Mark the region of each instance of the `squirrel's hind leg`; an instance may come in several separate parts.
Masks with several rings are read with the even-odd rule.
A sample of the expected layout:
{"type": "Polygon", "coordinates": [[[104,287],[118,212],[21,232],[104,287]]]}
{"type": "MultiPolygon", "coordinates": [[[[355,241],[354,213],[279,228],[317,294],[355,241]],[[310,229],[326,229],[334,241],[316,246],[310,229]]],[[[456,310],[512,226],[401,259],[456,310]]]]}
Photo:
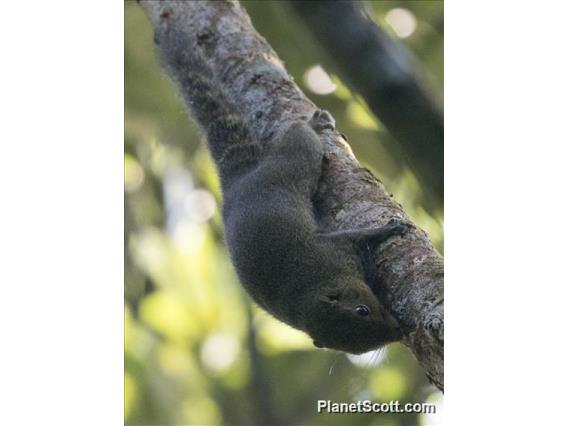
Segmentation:
{"type": "Polygon", "coordinates": [[[227,184],[233,179],[248,172],[257,164],[261,153],[261,146],[253,140],[247,128],[243,123],[241,118],[234,114],[231,114],[223,117],[219,117],[210,124],[208,130],[208,142],[214,159],[218,166],[222,179],[223,184],[227,184]]]}
{"type": "Polygon", "coordinates": [[[318,135],[322,131],[326,129],[335,130],[335,121],[329,112],[325,110],[319,109],[314,112],[312,117],[308,123],[318,135]]]}
{"type": "Polygon", "coordinates": [[[228,151],[233,148],[240,145],[249,144],[252,142],[248,129],[239,117],[233,113],[228,115],[218,117],[209,124],[207,131],[207,137],[210,149],[216,162],[219,162],[222,158],[226,156],[228,151]]]}
{"type": "Polygon", "coordinates": [[[218,164],[223,182],[230,183],[230,180],[245,174],[254,168],[258,163],[259,158],[261,154],[261,147],[256,143],[247,143],[249,144],[230,146],[219,160],[218,164]]]}

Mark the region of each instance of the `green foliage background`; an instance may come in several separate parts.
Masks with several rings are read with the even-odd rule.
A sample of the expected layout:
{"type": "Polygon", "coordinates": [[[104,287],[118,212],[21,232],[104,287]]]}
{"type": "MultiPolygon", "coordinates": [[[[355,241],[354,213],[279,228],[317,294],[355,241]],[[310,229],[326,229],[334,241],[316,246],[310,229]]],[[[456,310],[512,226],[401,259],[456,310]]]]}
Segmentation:
{"type": "MultiPolygon", "coordinates": [[[[316,349],[307,336],[280,323],[252,305],[237,281],[224,246],[219,212],[220,190],[213,164],[174,87],[157,62],[151,27],[136,2],[125,2],[125,423],[159,425],[272,424],[398,425],[429,424],[436,418],[413,414],[316,414],[317,399],[347,402],[368,399],[378,402],[397,400],[404,402],[441,401],[441,394],[430,385],[409,351],[397,343],[365,358],[316,349]]],[[[389,136],[379,121],[369,113],[364,103],[332,74],[337,90],[326,96],[314,94],[305,83],[304,73],[325,55],[284,2],[244,2],[257,30],[269,41],[305,93],[319,106],[332,112],[340,131],[346,134],[358,159],[376,174],[419,226],[428,232],[437,248],[442,251],[442,212],[429,212],[422,206],[427,194],[407,167],[385,147],[389,136]]],[[[399,6],[412,12],[417,20],[416,31],[402,42],[421,60],[441,98],[443,79],[443,3],[438,1],[385,1],[368,3],[373,18],[395,36],[385,19],[386,12],[399,6]]]]}

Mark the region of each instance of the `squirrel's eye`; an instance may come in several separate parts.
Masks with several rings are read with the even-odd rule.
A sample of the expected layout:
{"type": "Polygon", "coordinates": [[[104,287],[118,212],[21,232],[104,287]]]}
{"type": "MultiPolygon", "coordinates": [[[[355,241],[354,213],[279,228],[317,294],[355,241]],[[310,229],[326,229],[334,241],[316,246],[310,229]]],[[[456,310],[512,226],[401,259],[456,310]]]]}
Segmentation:
{"type": "Polygon", "coordinates": [[[370,313],[370,311],[368,307],[364,305],[357,305],[355,308],[355,310],[359,315],[364,316],[368,316],[370,313]]]}

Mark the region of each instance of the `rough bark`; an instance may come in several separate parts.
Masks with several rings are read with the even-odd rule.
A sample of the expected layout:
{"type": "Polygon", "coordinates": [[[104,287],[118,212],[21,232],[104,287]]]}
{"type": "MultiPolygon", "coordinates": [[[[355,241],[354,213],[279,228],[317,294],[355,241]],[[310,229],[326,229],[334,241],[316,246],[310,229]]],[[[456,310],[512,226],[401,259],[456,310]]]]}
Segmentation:
{"type": "MultiPolygon", "coordinates": [[[[310,118],[316,107],[295,84],[278,57],[265,40],[255,31],[245,10],[237,2],[219,1],[205,1],[195,2],[173,1],[162,2],[141,0],[142,5],[156,32],[172,29],[184,37],[188,49],[199,49],[220,82],[219,90],[238,107],[243,118],[260,141],[269,145],[292,122],[310,118]]],[[[400,323],[404,331],[403,343],[413,351],[432,383],[443,390],[443,260],[433,247],[428,237],[423,231],[417,229],[401,239],[394,239],[382,246],[380,252],[373,253],[376,266],[376,278],[389,296],[391,310],[400,323]]],[[[338,132],[326,132],[323,137],[326,147],[326,164],[315,204],[321,228],[328,231],[385,225],[392,218],[409,220],[400,205],[393,200],[380,181],[358,163],[347,144],[338,132]]]]}
{"type": "Polygon", "coordinates": [[[425,81],[417,63],[403,46],[393,39],[372,20],[366,16],[361,3],[344,0],[331,2],[319,0],[301,1],[288,1],[328,53],[332,61],[332,68],[357,92],[363,97],[371,109],[394,137],[412,168],[429,194],[433,196],[437,209],[443,204],[443,151],[444,129],[442,111],[425,81]]]}

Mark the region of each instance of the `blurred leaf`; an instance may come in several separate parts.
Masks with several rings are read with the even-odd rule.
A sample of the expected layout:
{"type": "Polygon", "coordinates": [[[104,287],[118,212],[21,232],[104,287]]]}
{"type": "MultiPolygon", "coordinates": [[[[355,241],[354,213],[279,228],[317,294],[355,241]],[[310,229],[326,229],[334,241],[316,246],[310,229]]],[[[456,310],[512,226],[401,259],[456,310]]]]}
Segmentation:
{"type": "Polygon", "coordinates": [[[124,403],[125,417],[127,420],[129,416],[135,402],[136,398],[136,385],[134,379],[125,371],[124,380],[124,403]]]}
{"type": "Polygon", "coordinates": [[[370,130],[379,130],[383,126],[380,126],[376,118],[371,114],[367,108],[363,106],[363,102],[361,100],[353,101],[348,102],[347,111],[347,115],[350,120],[355,124],[360,127],[370,130]]]}
{"type": "Polygon", "coordinates": [[[165,291],[157,291],[144,299],[140,307],[140,314],[142,319],[155,330],[171,340],[183,343],[193,341],[201,332],[200,328],[191,312],[191,304],[182,302],[173,292],[165,291]]]}
{"type": "Polygon", "coordinates": [[[400,371],[394,368],[384,366],[372,374],[370,382],[370,386],[376,398],[378,398],[383,401],[398,400],[402,398],[406,392],[406,384],[404,376],[402,375],[400,371]]]}

